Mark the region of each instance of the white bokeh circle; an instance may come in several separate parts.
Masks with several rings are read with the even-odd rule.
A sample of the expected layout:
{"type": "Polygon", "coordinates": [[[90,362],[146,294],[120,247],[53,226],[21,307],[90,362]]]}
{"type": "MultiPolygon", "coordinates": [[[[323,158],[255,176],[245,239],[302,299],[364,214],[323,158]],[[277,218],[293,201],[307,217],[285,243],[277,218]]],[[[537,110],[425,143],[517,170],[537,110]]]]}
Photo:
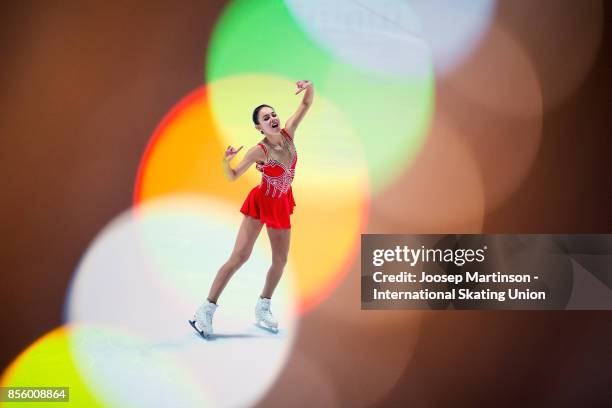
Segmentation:
{"type": "MultiPolygon", "coordinates": [[[[130,350],[153,358],[162,355],[173,362],[184,375],[201,385],[203,392],[219,406],[242,406],[251,404],[262,396],[275,379],[284,364],[293,339],[296,314],[290,264],[286,269],[272,299],[272,310],[280,323],[280,333],[273,334],[254,326],[254,307],[263,285],[271,259],[268,241],[263,236],[256,245],[250,260],[232,278],[218,302],[219,306],[214,318],[215,335],[209,342],[199,337],[187,322],[206,297],[217,270],[230,255],[242,217],[238,210],[220,200],[193,195],[180,195],[149,201],[118,216],[94,239],[79,265],[69,291],[66,306],[66,319],[69,324],[102,326],[106,328],[98,337],[111,336],[114,332],[140,339],[130,350]]],[[[130,387],[125,381],[109,382],[105,375],[106,387],[130,387]]],[[[84,358],[76,358],[77,365],[88,364],[84,358]]],[[[90,382],[95,370],[85,370],[90,382]]],[[[94,344],[85,337],[79,343],[94,344]]],[[[148,367],[142,363],[136,367],[148,367]]]]}
{"type": "Polygon", "coordinates": [[[388,0],[314,0],[310,1],[292,0],[285,0],[289,10],[301,26],[318,44],[343,62],[362,69],[394,76],[427,76],[431,68],[431,58],[428,43],[422,38],[420,20],[406,1],[388,0]]]}
{"type": "Polygon", "coordinates": [[[422,76],[430,71],[432,58],[436,73],[443,75],[451,71],[460,64],[478,44],[487,31],[494,16],[496,0],[472,0],[468,2],[459,2],[451,0],[312,0],[285,0],[288,9],[304,30],[323,48],[343,62],[362,69],[394,76],[422,76]]]}
{"type": "Polygon", "coordinates": [[[451,72],[463,62],[478,45],[483,37],[487,32],[494,17],[496,5],[496,0],[472,0],[465,2],[460,2],[453,0],[410,0],[406,2],[412,7],[420,22],[424,39],[430,47],[435,71],[437,75],[444,75],[451,72]]]}

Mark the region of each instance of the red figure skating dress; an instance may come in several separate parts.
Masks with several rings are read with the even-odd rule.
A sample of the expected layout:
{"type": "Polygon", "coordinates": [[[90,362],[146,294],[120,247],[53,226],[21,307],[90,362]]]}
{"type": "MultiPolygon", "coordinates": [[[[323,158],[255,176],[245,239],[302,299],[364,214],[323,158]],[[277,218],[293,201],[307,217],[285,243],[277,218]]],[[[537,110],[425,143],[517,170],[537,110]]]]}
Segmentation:
{"type": "Polygon", "coordinates": [[[258,144],[262,149],[266,156],[266,162],[260,166],[262,173],[262,177],[261,184],[253,188],[248,195],[242,206],[240,211],[244,214],[254,218],[258,219],[267,226],[273,228],[291,228],[290,219],[290,214],[292,214],[295,204],[291,186],[295,174],[295,170],[297,159],[297,153],[292,138],[284,128],[281,132],[288,146],[292,156],[289,166],[287,166],[283,163],[270,157],[268,150],[262,142],[258,144]]]}

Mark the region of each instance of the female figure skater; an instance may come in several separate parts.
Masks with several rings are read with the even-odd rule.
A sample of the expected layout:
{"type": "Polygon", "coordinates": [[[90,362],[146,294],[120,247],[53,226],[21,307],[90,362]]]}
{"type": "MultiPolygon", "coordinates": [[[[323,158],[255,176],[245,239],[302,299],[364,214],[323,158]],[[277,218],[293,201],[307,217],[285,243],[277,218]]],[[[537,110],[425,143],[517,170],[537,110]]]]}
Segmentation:
{"type": "Polygon", "coordinates": [[[235,149],[230,145],[225,152],[223,162],[225,173],[231,181],[238,179],[253,163],[262,174],[262,182],[251,190],[240,210],[244,215],[237,237],[233,251],[228,260],[219,270],[213,282],[207,300],[196,310],[193,320],[188,321],[202,337],[207,338],[213,333],[212,320],[220,294],[234,273],[246,262],[250,255],[255,242],[265,223],[272,250],[272,264],[268,271],[265,284],[255,308],[255,316],[256,324],[266,329],[277,332],[278,323],[272,315],[270,307],[271,297],[280,279],[287,260],[290,240],[290,216],[295,205],[291,187],[291,183],[294,177],[297,157],[294,141],[295,131],[309,109],[313,101],[314,91],[311,81],[297,81],[297,94],[305,90],[303,99],[296,111],[287,121],[283,129],[279,119],[273,108],[268,105],[261,105],[255,108],[252,118],[256,129],[264,136],[261,142],[251,148],[235,169],[230,166],[230,161],[242,148],[235,149]]]}

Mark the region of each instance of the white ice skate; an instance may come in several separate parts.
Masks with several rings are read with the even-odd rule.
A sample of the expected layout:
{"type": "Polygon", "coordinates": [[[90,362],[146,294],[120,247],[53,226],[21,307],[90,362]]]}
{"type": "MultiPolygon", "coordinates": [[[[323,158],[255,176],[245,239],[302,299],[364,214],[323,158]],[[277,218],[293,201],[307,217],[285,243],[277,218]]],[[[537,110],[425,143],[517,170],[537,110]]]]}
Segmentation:
{"type": "Polygon", "coordinates": [[[199,307],[195,312],[193,320],[189,320],[190,325],[204,338],[209,338],[213,334],[213,330],[212,323],[213,315],[218,305],[210,302],[207,299],[206,302],[199,307]]]}
{"type": "Polygon", "coordinates": [[[270,331],[277,333],[278,331],[278,323],[272,314],[270,308],[270,304],[271,300],[266,298],[259,298],[255,308],[255,318],[257,326],[270,331]]]}

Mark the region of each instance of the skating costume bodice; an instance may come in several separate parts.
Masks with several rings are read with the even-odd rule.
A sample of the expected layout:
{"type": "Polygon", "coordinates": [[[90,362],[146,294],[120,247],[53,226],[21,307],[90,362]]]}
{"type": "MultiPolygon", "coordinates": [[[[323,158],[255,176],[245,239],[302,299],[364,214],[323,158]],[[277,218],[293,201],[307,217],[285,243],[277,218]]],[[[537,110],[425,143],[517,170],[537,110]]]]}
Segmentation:
{"type": "Polygon", "coordinates": [[[258,143],[266,155],[267,161],[261,166],[262,174],[261,186],[264,190],[264,195],[274,198],[279,198],[283,195],[287,194],[290,188],[295,175],[295,169],[297,161],[297,153],[295,147],[291,138],[283,128],[281,132],[289,148],[291,155],[291,159],[289,165],[287,165],[278,160],[271,158],[268,149],[263,143],[258,143]]]}
{"type": "Polygon", "coordinates": [[[258,165],[262,175],[261,183],[253,188],[248,195],[240,211],[246,215],[258,219],[267,226],[273,228],[291,228],[290,216],[293,212],[295,205],[291,184],[294,178],[297,159],[297,154],[292,136],[283,128],[281,133],[290,153],[290,162],[286,164],[270,156],[270,149],[262,143],[258,144],[265,154],[266,158],[265,163],[258,165]]]}

